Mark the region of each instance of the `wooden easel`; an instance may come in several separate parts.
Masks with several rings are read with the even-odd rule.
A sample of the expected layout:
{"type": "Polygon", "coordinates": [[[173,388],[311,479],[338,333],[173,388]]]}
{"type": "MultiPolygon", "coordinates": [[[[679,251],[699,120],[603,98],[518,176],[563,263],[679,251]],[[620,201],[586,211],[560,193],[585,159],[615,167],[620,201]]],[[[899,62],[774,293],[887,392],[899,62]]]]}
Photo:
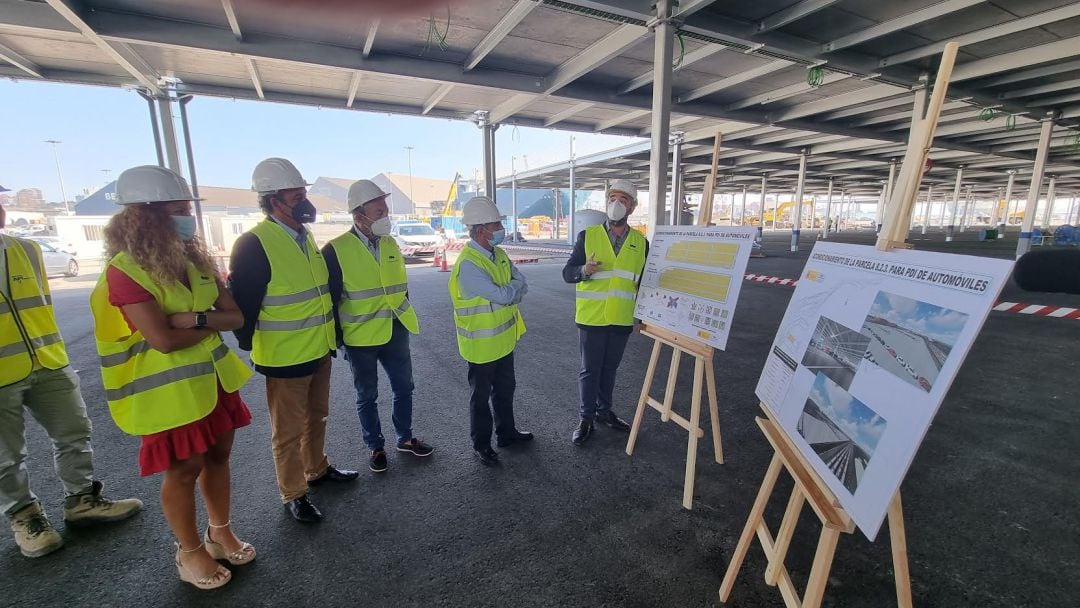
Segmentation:
{"type": "MultiPolygon", "coordinates": [[[[854,532],[854,523],[832,493],[777,424],[771,419],[758,417],[756,421],[775,452],[729,565],[719,591],[720,602],[727,602],[755,534],[761,543],[768,562],[764,579],[769,586],[777,586],[788,608],[818,608],[821,604],[840,534],[854,532]],[[800,598],[784,563],[799,516],[807,502],[823,524],[804,595],[800,598]],[[795,481],[778,533],[774,539],[764,519],[764,512],[782,469],[786,470],[795,481]]],[[[888,517],[898,604],[900,608],[912,608],[906,539],[899,490],[890,505],[888,517]]]]}
{"type": "Polygon", "coordinates": [[[640,333],[655,340],[625,452],[632,456],[641,426],[646,406],[650,406],[660,412],[662,422],[673,421],[689,432],[682,504],[685,509],[692,509],[698,441],[705,433],[700,427],[701,401],[703,381],[707,386],[710,418],[716,463],[723,464],[722,446],[718,415],[715,377],[712,361],[714,348],[677,333],[659,327],[645,326],[640,333]],[[689,420],[672,411],[672,404],[681,357],[683,353],[695,357],[695,367],[691,409],[689,420]],[[649,396],[650,390],[663,345],[674,348],[663,403],[649,396]]]}

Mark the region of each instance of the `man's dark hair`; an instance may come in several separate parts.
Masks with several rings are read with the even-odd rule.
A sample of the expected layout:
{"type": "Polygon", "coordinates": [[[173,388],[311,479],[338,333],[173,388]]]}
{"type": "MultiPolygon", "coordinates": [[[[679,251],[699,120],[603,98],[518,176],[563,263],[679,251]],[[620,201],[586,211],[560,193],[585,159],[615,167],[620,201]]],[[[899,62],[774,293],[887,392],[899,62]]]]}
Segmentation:
{"type": "Polygon", "coordinates": [[[263,210],[265,214],[270,215],[272,212],[272,198],[278,194],[277,190],[272,192],[266,193],[259,195],[259,207],[263,210]]]}

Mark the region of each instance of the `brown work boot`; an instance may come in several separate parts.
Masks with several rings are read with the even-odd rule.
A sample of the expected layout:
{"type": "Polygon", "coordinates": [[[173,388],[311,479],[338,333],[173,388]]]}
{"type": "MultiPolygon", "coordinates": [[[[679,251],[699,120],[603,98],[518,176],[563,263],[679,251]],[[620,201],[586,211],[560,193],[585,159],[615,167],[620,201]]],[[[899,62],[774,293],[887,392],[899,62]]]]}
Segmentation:
{"type": "Polygon", "coordinates": [[[14,514],[11,520],[11,527],[14,533],[15,540],[22,554],[27,557],[34,558],[43,556],[53,552],[63,547],[63,540],[50,523],[40,504],[35,501],[14,514]]]}
{"type": "Polygon", "coordinates": [[[67,497],[65,501],[65,523],[72,526],[91,525],[119,521],[131,517],[142,509],[143,503],[137,499],[110,500],[101,495],[102,483],[94,480],[91,490],[85,493],[67,497]]]}

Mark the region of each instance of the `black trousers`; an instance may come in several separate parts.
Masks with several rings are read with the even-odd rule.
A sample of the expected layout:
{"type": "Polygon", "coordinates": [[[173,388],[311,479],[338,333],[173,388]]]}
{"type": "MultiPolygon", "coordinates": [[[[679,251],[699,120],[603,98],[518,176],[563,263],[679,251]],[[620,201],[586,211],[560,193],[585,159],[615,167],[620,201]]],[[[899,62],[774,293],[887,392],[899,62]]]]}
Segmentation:
{"type": "Polygon", "coordinates": [[[470,400],[470,433],[474,449],[480,450],[490,448],[493,425],[496,433],[499,437],[508,436],[513,433],[516,427],[514,418],[513,399],[516,384],[514,370],[513,351],[502,358],[483,364],[469,363],[468,374],[469,383],[472,390],[470,400]]]}
{"type": "Polygon", "coordinates": [[[606,327],[589,328],[579,327],[579,338],[581,361],[579,376],[580,407],[579,412],[581,419],[591,422],[597,414],[605,414],[611,410],[617,370],[623,355],[631,333],[629,329],[606,327]]]}

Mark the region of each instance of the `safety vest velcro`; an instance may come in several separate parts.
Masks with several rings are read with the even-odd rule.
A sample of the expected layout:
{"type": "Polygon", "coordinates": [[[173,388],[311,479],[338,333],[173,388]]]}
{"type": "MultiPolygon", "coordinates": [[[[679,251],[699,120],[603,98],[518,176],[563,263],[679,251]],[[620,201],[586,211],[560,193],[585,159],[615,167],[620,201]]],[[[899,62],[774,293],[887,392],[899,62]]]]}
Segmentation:
{"type": "Polygon", "coordinates": [[[0,290],[0,387],[15,383],[29,376],[36,364],[49,369],[59,369],[69,364],[63,341],[56,322],[44,263],[39,247],[31,241],[0,235],[5,245],[0,252],[6,259],[7,276],[3,277],[10,297],[0,290]]]}
{"type": "Polygon", "coordinates": [[[346,346],[373,346],[385,344],[391,339],[393,319],[397,318],[410,333],[417,334],[419,329],[417,316],[406,296],[408,286],[404,259],[393,237],[379,237],[379,260],[375,259],[371,251],[352,230],[330,241],[337,256],[342,273],[343,291],[338,303],[338,318],[346,346]]]}
{"type": "Polygon", "coordinates": [[[646,239],[640,232],[630,228],[618,255],[616,257],[605,225],[596,225],[585,229],[585,247],[586,259],[596,259],[601,270],[592,274],[589,279],[578,282],[576,288],[576,324],[590,326],[633,325],[637,286],[646,261],[646,239]]]}
{"type": "Polygon", "coordinates": [[[336,348],[335,324],[329,291],[327,266],[310,233],[306,233],[306,251],[276,222],[268,218],[250,230],[261,242],[271,268],[271,278],[262,302],[253,337],[251,357],[255,364],[270,367],[281,367],[306,363],[322,357],[336,348]]]}
{"type": "MultiPolygon", "coordinates": [[[[91,296],[91,309],[95,323],[95,338],[99,355],[104,389],[112,417],[120,429],[132,435],[147,435],[178,427],[203,418],[213,410],[218,400],[218,383],[227,393],[239,390],[252,375],[251,370],[222,340],[216,331],[194,346],[167,353],[153,349],[139,330],[130,329],[120,309],[109,302],[107,270],[101,276],[91,296]]],[[[164,286],[156,281],[126,253],[119,253],[108,264],[123,272],[152,295],[164,314],[204,311],[211,309],[220,295],[216,278],[188,264],[188,285],[178,282],[164,286]]]]}
{"type": "Polygon", "coordinates": [[[495,247],[495,261],[469,246],[462,249],[449,279],[449,289],[453,305],[459,352],[464,359],[472,363],[487,363],[501,358],[513,351],[517,341],[527,331],[517,304],[507,305],[497,304],[478,296],[466,298],[462,292],[459,282],[459,273],[463,263],[472,263],[488,274],[496,286],[505,286],[511,281],[511,267],[509,258],[501,248],[495,247]]]}

